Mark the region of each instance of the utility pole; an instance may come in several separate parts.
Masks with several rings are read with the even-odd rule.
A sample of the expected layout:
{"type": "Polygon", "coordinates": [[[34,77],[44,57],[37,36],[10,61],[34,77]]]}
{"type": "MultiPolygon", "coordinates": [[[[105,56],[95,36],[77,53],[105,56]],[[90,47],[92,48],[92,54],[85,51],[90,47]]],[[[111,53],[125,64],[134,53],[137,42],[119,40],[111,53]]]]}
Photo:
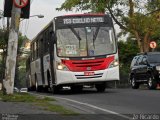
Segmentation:
{"type": "MultiPolygon", "coordinates": [[[[5,80],[4,78],[3,83],[6,94],[13,94],[14,82],[15,75],[16,59],[17,55],[18,39],[19,25],[20,21],[21,9],[17,7],[16,8],[14,4],[13,3],[12,10],[11,21],[11,25],[9,33],[8,45],[7,56],[6,62],[5,75],[5,80]]],[[[19,1],[20,0],[16,0],[18,4],[19,1]]]]}

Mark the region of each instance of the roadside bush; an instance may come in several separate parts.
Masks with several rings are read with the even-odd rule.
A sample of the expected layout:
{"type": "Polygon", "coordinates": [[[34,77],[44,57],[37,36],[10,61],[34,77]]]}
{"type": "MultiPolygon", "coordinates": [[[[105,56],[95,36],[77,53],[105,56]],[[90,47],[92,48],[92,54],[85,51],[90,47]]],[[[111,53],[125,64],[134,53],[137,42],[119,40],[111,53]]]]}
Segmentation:
{"type": "Polygon", "coordinates": [[[138,50],[140,49],[138,49],[136,41],[132,40],[129,40],[125,42],[123,41],[119,41],[118,44],[119,50],[119,54],[120,70],[120,80],[117,85],[117,87],[127,87],[129,86],[128,82],[129,84],[128,77],[129,79],[130,65],[133,58],[139,51],[138,50]]]}

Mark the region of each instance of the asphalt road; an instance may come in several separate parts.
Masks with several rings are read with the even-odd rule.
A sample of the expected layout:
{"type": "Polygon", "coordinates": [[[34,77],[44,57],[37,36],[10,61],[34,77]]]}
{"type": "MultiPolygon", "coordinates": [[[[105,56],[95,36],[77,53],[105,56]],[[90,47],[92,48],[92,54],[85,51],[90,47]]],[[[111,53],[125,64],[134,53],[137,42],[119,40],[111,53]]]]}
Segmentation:
{"type": "Polygon", "coordinates": [[[71,107],[71,108],[76,110],[83,114],[90,115],[92,114],[93,116],[96,115],[111,115],[113,120],[114,119],[118,118],[127,119],[148,119],[153,120],[151,119],[159,120],[160,118],[160,90],[156,90],[140,89],[134,90],[130,88],[128,89],[108,89],[103,93],[97,93],[95,89],[86,89],[84,90],[80,93],[73,93],[69,90],[61,91],[59,94],[53,95],[51,93],[47,94],[45,92],[45,95],[50,96],[52,96],[57,99],[60,103],[61,104],[67,107],[71,107]],[[118,116],[115,118],[113,117],[118,116]]]}

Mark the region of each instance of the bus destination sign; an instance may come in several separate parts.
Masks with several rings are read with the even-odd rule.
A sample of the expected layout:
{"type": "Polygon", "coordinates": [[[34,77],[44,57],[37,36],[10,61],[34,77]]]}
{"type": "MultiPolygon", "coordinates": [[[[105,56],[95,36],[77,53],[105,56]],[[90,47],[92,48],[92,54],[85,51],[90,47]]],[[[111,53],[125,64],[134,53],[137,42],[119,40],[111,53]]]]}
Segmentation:
{"type": "Polygon", "coordinates": [[[56,29],[60,29],[67,28],[70,26],[75,27],[80,27],[91,26],[89,27],[94,26],[105,26],[112,27],[112,21],[111,17],[110,17],[107,15],[98,16],[94,15],[94,16],[89,15],[86,15],[82,16],[60,16],[55,18],[56,29]]]}
{"type": "Polygon", "coordinates": [[[65,25],[70,24],[77,24],[90,23],[103,23],[104,21],[104,17],[87,17],[83,18],[64,18],[63,20],[63,24],[67,24],[65,25]]]}

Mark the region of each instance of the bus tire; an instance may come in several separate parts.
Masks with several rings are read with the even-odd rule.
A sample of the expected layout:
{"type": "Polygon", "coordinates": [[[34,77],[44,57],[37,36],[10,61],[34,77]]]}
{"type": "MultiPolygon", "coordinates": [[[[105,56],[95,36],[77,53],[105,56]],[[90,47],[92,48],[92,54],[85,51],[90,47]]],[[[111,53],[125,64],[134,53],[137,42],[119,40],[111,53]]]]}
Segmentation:
{"type": "Polygon", "coordinates": [[[31,79],[28,71],[27,73],[27,77],[26,78],[28,91],[32,91],[32,85],[29,83],[31,83],[31,79]]]}
{"type": "Polygon", "coordinates": [[[37,75],[35,75],[35,88],[37,92],[41,92],[42,89],[41,88],[38,84],[37,75]]]}
{"type": "Polygon", "coordinates": [[[47,77],[48,85],[46,89],[47,92],[52,91],[53,91],[52,88],[53,90],[52,82],[49,71],[47,71],[47,77]]]}
{"type": "Polygon", "coordinates": [[[100,84],[96,84],[95,87],[97,90],[97,92],[104,92],[106,88],[106,83],[102,83],[100,84]]]}

